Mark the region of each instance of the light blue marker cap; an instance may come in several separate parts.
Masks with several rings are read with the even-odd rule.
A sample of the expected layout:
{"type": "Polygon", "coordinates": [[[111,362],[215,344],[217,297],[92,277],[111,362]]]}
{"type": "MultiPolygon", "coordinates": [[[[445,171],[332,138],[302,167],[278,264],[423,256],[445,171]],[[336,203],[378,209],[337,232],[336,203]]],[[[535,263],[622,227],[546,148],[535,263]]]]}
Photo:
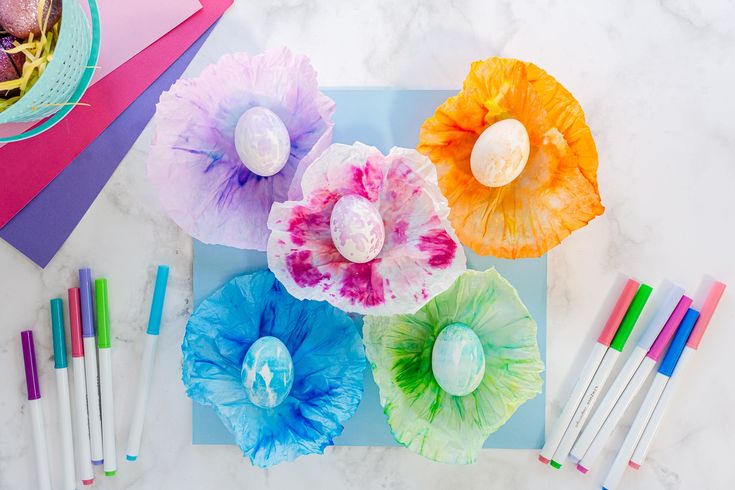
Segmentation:
{"type": "Polygon", "coordinates": [[[52,328],[53,345],[54,355],[54,367],[57,369],[67,368],[67,356],[64,325],[63,314],[63,304],[61,298],[50,299],[50,308],[52,328]]]}
{"type": "Polygon", "coordinates": [[[670,287],[659,308],[649,322],[645,330],[638,340],[637,345],[647,351],[649,350],[672,314],[684,293],[684,289],[675,284],[670,287]]]}
{"type": "Polygon", "coordinates": [[[672,375],[689,337],[700,315],[696,310],[689,308],[686,313],[680,324],[665,356],[659,368],[658,372],[668,377],[672,375]]]}
{"type": "Polygon", "coordinates": [[[157,270],[156,280],[150,313],[147,334],[154,335],[158,335],[160,330],[161,321],[169,271],[169,267],[164,265],[160,265],[157,270]]]}

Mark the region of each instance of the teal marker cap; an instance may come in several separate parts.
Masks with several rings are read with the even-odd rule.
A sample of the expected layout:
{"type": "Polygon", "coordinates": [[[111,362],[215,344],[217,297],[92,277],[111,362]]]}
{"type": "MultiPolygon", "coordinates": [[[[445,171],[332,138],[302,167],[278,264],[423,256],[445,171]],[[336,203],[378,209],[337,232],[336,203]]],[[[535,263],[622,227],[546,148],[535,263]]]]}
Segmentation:
{"type": "Polygon", "coordinates": [[[57,369],[67,368],[67,357],[65,333],[63,315],[63,303],[60,298],[50,299],[50,309],[54,356],[54,367],[57,369]]]}
{"type": "Polygon", "coordinates": [[[154,335],[158,335],[160,331],[161,320],[166,291],[167,283],[169,272],[169,267],[164,265],[160,265],[157,270],[156,280],[150,313],[147,331],[147,334],[154,335]]]}
{"type": "Polygon", "coordinates": [[[95,289],[97,316],[96,315],[97,325],[97,348],[110,348],[111,346],[110,340],[108,299],[107,280],[103,278],[95,280],[95,289]]]}
{"type": "Polygon", "coordinates": [[[641,284],[626,313],[609,347],[618,351],[622,351],[635,325],[641,314],[644,307],[652,292],[652,287],[646,284],[641,284]]]}

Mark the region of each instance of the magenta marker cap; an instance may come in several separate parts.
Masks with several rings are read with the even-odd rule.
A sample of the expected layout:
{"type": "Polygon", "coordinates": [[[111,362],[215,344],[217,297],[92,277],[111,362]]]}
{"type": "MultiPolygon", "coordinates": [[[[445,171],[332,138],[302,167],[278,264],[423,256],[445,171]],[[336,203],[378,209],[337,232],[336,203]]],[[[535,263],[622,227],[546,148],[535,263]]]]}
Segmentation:
{"type": "Polygon", "coordinates": [[[21,339],[22,345],[26,379],[28,400],[35,400],[41,398],[40,388],[37,369],[35,348],[33,334],[32,330],[26,330],[21,332],[21,339]]]}
{"type": "Polygon", "coordinates": [[[88,268],[79,269],[79,276],[81,303],[82,325],[82,333],[83,337],[95,337],[94,318],[92,292],[92,285],[91,270],[88,268]]]}
{"type": "Polygon", "coordinates": [[[637,342],[638,346],[647,351],[651,348],[656,339],[659,335],[684,294],[684,289],[679,286],[672,284],[668,292],[655,314],[649,322],[645,331],[639,338],[637,342]]]}
{"type": "Polygon", "coordinates": [[[692,299],[687,296],[682,296],[677,305],[647,354],[648,357],[656,361],[661,357],[674,334],[692,303],[692,299]]]}

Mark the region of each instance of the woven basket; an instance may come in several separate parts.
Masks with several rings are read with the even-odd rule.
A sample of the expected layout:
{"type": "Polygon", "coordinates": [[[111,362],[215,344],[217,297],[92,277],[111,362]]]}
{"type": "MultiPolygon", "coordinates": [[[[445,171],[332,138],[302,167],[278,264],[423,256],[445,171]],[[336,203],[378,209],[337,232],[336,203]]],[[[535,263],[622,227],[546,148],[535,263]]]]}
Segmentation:
{"type": "Polygon", "coordinates": [[[96,0],[89,0],[91,26],[78,0],[62,0],[62,16],[58,40],[51,60],[43,73],[29,91],[15,103],[0,114],[0,124],[9,123],[34,122],[54,116],[26,132],[6,138],[0,138],[0,142],[18,141],[41,133],[59,122],[73,107],[79,101],[89,85],[98,59],[100,31],[99,24],[99,15],[96,0]]]}

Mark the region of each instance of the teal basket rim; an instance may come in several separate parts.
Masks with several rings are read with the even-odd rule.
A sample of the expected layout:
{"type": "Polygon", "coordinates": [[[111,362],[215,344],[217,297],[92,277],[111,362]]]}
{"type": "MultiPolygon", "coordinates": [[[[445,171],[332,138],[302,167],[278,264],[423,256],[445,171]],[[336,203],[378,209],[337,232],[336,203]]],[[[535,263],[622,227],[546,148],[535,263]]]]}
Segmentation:
{"type": "Polygon", "coordinates": [[[0,143],[5,143],[21,141],[38,135],[48,130],[57,124],[66,117],[81,99],[89,87],[99,59],[101,27],[100,26],[100,17],[98,5],[96,0],[88,0],[90,15],[92,34],[90,55],[87,66],[75,91],[67,104],[63,106],[54,114],[39,124],[23,132],[16,135],[0,138],[0,143]]]}

